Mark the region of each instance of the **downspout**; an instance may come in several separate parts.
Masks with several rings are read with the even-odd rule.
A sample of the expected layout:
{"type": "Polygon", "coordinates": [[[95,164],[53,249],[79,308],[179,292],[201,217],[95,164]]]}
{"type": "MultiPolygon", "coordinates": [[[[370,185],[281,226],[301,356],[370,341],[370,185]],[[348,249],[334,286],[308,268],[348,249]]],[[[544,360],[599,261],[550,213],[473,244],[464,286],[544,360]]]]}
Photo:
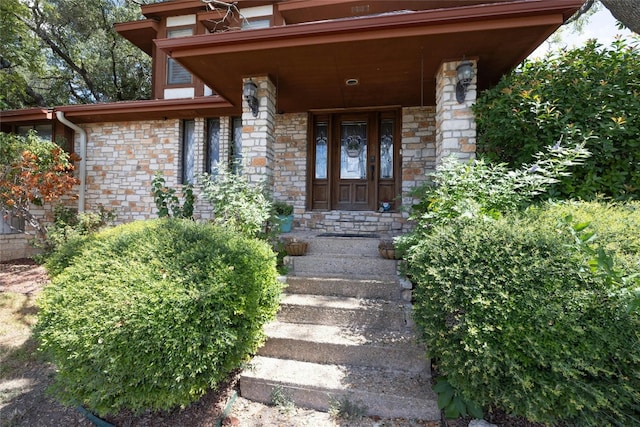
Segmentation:
{"type": "Polygon", "coordinates": [[[80,145],[79,154],[80,158],[79,173],[80,186],[79,190],[78,207],[78,213],[84,212],[85,200],[86,176],[86,156],[87,136],[86,131],[68,120],[64,115],[64,111],[56,111],[56,119],[79,134],[80,138],[79,141],[80,145]]]}

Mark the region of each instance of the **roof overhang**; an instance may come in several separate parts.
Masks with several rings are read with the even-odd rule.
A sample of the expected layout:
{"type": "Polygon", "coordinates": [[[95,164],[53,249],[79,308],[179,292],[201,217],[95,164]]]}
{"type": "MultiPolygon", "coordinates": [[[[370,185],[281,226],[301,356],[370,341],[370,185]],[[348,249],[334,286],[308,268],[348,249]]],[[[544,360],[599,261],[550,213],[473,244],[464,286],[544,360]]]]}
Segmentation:
{"type": "Polygon", "coordinates": [[[154,120],[201,117],[212,117],[232,114],[237,109],[219,96],[209,96],[186,99],[156,100],[148,100],[81,105],[73,105],[56,107],[56,111],[62,111],[68,119],[76,123],[88,123],[143,120],[154,120]]]}
{"type": "Polygon", "coordinates": [[[153,20],[148,19],[146,20],[134,21],[114,24],[114,28],[119,34],[138,47],[151,57],[153,54],[153,39],[157,37],[159,23],[153,20]]]}
{"type": "Polygon", "coordinates": [[[506,2],[343,19],[250,30],[216,33],[183,38],[154,40],[157,46],[179,62],[237,108],[241,107],[242,77],[269,75],[277,87],[277,112],[297,112],[312,109],[357,108],[379,105],[397,105],[410,106],[435,104],[435,74],[443,61],[473,58],[479,61],[479,89],[491,86],[528,56],[582,5],[583,0],[522,0],[506,2]],[[360,84],[353,86],[345,85],[347,79],[357,79],[360,84]]]}
{"type": "Polygon", "coordinates": [[[0,123],[10,123],[14,124],[27,123],[34,123],[32,122],[51,120],[53,117],[53,110],[45,108],[31,108],[33,109],[12,110],[0,111],[0,123]]]}

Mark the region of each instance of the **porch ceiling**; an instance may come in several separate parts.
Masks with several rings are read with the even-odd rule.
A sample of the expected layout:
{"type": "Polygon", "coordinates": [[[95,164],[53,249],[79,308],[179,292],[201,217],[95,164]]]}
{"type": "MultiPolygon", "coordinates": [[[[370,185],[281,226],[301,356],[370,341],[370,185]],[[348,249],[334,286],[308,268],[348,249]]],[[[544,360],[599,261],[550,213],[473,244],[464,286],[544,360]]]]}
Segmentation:
{"type": "Polygon", "coordinates": [[[420,105],[435,105],[435,74],[442,61],[470,58],[478,60],[480,89],[491,86],[525,58],[581,6],[583,0],[524,0],[518,1],[337,20],[242,31],[210,34],[178,39],[157,39],[156,45],[185,66],[239,110],[241,105],[242,77],[269,75],[277,88],[277,112],[298,112],[313,109],[333,109],[391,105],[413,106],[420,105]],[[346,86],[346,79],[358,79],[359,85],[346,86]]]}

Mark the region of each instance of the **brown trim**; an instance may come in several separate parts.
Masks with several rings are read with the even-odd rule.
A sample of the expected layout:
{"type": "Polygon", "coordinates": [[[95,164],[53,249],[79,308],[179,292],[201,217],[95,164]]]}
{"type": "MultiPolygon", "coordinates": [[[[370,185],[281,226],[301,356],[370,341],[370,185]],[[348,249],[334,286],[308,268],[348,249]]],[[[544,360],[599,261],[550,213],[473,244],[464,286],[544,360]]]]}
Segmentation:
{"type": "Polygon", "coordinates": [[[141,6],[141,13],[147,18],[156,18],[170,16],[176,16],[184,14],[196,13],[198,11],[207,9],[207,6],[200,0],[183,0],[179,1],[168,1],[141,6]]]}
{"type": "Polygon", "coordinates": [[[57,110],[65,112],[66,117],[77,123],[85,123],[109,121],[127,121],[176,118],[203,117],[216,117],[237,114],[241,111],[241,106],[235,106],[219,96],[210,96],[185,99],[130,101],[125,102],[67,106],[58,107],[57,110]]]}
{"type": "Polygon", "coordinates": [[[566,11],[581,5],[582,0],[540,0],[503,3],[478,6],[472,6],[388,15],[356,18],[284,26],[253,30],[249,32],[240,31],[192,37],[188,40],[172,39],[164,39],[154,40],[157,46],[175,58],[207,53],[217,53],[234,52],[271,48],[302,46],[313,44],[348,42],[394,37],[406,37],[420,35],[430,35],[534,26],[561,24],[566,11]]]}
{"type": "Polygon", "coordinates": [[[159,26],[157,21],[151,20],[141,20],[137,21],[118,23],[114,24],[114,29],[122,36],[138,47],[150,56],[153,56],[153,48],[154,46],[153,39],[157,38],[159,26]]]}
{"type": "Polygon", "coordinates": [[[15,123],[41,121],[51,120],[53,117],[53,109],[35,108],[30,109],[16,110],[10,110],[0,111],[0,123],[15,123]]]}

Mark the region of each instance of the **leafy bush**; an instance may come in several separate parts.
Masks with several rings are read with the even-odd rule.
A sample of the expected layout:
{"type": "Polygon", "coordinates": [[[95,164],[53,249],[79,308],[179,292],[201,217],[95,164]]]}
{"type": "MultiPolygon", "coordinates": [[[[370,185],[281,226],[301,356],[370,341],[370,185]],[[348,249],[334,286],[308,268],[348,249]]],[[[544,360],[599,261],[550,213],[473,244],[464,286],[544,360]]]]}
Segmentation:
{"type": "Polygon", "coordinates": [[[491,160],[505,162],[512,168],[531,161],[532,156],[545,146],[552,145],[562,135],[570,131],[580,131],[589,138],[586,147],[593,155],[582,168],[552,187],[550,195],[554,197],[593,199],[600,195],[616,199],[639,199],[640,194],[640,52],[638,45],[632,46],[623,40],[617,40],[608,48],[603,48],[595,41],[587,42],[583,47],[551,53],[545,58],[526,62],[517,70],[506,76],[494,88],[482,92],[474,106],[478,132],[478,150],[491,160]]]}
{"type": "Polygon", "coordinates": [[[38,137],[36,133],[30,132],[26,137],[0,132],[0,216],[10,212],[15,216],[23,219],[34,228],[39,239],[44,239],[46,231],[40,212],[34,213],[33,207],[50,203],[69,193],[79,181],[72,173],[74,167],[72,162],[78,159],[73,155],[68,154],[58,145],[50,141],[46,141],[38,137]]]}
{"type": "MultiPolygon", "coordinates": [[[[583,248],[594,237],[584,231],[585,224],[569,228],[562,219],[543,212],[528,212],[495,219],[461,217],[443,226],[435,227],[408,251],[409,271],[416,285],[414,316],[423,337],[442,374],[462,400],[485,407],[494,406],[536,422],[553,423],[564,420],[583,426],[638,425],[640,419],[640,312],[628,309],[633,299],[629,289],[623,289],[624,281],[607,280],[608,275],[591,268],[593,253],[583,248]]],[[[602,247],[614,247],[620,232],[598,224],[602,231],[602,247]]],[[[630,219],[628,211],[608,207],[611,216],[630,219]]],[[[640,273],[640,263],[625,273],[627,277],[640,273]]],[[[636,230],[639,225],[636,215],[632,221],[636,230]]]]}
{"type": "Polygon", "coordinates": [[[77,210],[63,205],[59,205],[54,208],[54,218],[53,223],[47,227],[45,239],[37,245],[45,250],[44,257],[46,258],[58,248],[71,239],[81,236],[85,236],[97,231],[106,226],[112,225],[116,217],[115,212],[99,204],[97,212],[86,212],[78,213],[77,210]]]}
{"type": "Polygon", "coordinates": [[[552,223],[559,218],[571,217],[574,223],[589,224],[589,230],[593,232],[595,238],[594,243],[600,246],[615,257],[618,264],[624,271],[635,271],[640,265],[640,202],[635,201],[623,203],[589,202],[565,201],[561,202],[547,203],[530,209],[527,216],[533,221],[540,221],[548,223],[552,223]]]}
{"type": "Polygon", "coordinates": [[[152,192],[154,196],[154,201],[158,210],[158,216],[161,218],[165,217],[182,218],[192,219],[195,202],[195,196],[193,192],[193,187],[191,184],[183,185],[182,190],[184,197],[182,207],[176,194],[176,190],[165,186],[165,180],[160,172],[156,172],[152,181],[152,192]]]}
{"type": "Polygon", "coordinates": [[[262,185],[251,183],[246,176],[220,167],[215,173],[210,175],[206,174],[200,175],[197,180],[203,198],[211,204],[214,216],[213,222],[239,231],[249,236],[258,237],[265,233],[267,224],[272,214],[272,204],[269,198],[265,195],[265,191],[262,185]]]}
{"type": "Polygon", "coordinates": [[[547,147],[547,152],[535,154],[536,163],[524,165],[515,170],[509,170],[505,164],[492,164],[481,159],[463,163],[454,157],[445,158],[443,162],[431,176],[431,180],[413,190],[412,195],[419,200],[411,209],[411,218],[416,224],[412,232],[397,239],[399,249],[403,251],[416,243],[435,226],[446,224],[459,218],[477,218],[481,217],[496,218],[525,207],[531,203],[534,197],[544,192],[561,177],[568,174],[569,167],[581,164],[589,155],[581,143],[572,148],[566,148],[557,143],[552,147],[547,147]]]}
{"type": "Polygon", "coordinates": [[[102,231],[92,236],[90,244],[79,244],[71,253],[75,254],[72,263],[56,274],[40,299],[37,333],[41,348],[58,367],[53,389],[63,402],[81,404],[102,415],[126,408],[136,411],[147,409],[164,410],[195,401],[209,388],[214,387],[256,351],[263,340],[262,326],[274,316],[278,307],[281,288],[276,279],[275,257],[268,244],[210,224],[202,225],[188,220],[161,219],[132,223],[102,231]]]}

